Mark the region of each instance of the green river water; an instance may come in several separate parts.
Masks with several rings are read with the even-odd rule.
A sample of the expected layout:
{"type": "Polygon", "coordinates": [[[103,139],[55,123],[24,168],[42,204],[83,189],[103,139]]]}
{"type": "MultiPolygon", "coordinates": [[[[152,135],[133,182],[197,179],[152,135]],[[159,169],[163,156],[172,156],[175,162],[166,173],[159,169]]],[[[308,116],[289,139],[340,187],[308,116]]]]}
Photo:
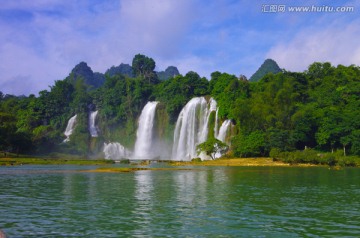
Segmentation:
{"type": "MultiPolygon", "coordinates": [[[[188,170],[139,171],[127,173],[99,173],[78,171],[96,168],[96,166],[55,166],[24,166],[0,168],[0,229],[4,231],[8,237],[228,237],[360,237],[360,168],[349,168],[341,170],[330,170],[324,167],[192,167],[188,170]]],[[[153,166],[167,166],[157,164],[153,166]]]]}

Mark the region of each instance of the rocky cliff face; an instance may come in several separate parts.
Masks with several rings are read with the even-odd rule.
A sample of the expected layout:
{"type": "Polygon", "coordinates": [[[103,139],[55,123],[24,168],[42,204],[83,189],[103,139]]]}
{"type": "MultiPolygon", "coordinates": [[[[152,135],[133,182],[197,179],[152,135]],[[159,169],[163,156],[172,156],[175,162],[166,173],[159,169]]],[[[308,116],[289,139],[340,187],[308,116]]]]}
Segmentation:
{"type": "Polygon", "coordinates": [[[75,81],[80,79],[84,80],[84,81],[87,85],[92,86],[96,88],[100,87],[105,81],[105,77],[103,74],[96,72],[94,73],[90,67],[85,62],[81,62],[75,66],[71,72],[69,77],[73,80],[75,81]]]}

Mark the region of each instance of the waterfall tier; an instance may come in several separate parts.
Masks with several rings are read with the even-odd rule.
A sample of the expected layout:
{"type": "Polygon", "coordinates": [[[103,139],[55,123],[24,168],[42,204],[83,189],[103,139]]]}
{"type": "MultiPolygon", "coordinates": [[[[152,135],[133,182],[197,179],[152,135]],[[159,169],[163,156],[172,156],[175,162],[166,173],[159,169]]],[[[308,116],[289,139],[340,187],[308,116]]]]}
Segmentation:
{"type": "Polygon", "coordinates": [[[172,160],[190,160],[193,158],[197,157],[196,148],[197,145],[207,140],[208,132],[208,125],[211,111],[216,111],[217,107],[215,100],[211,98],[209,104],[206,101],[204,97],[197,97],[190,100],[185,106],[180,113],[177,121],[174,133],[174,141],[172,153],[172,160]]]}
{"type": "Polygon", "coordinates": [[[105,155],[105,159],[114,160],[119,160],[128,158],[132,155],[131,154],[124,146],[119,143],[115,142],[111,143],[104,143],[104,147],[103,151],[105,155]]]}
{"type": "Polygon", "coordinates": [[[64,133],[64,134],[67,138],[62,142],[68,142],[70,141],[70,137],[72,134],[75,127],[77,115],[76,115],[72,117],[71,117],[68,122],[66,129],[64,133]]]}
{"type": "Polygon", "coordinates": [[[96,119],[98,112],[99,111],[93,111],[95,112],[91,112],[89,116],[89,131],[91,135],[91,137],[98,137],[98,131],[96,125],[96,119]]]}
{"type": "Polygon", "coordinates": [[[231,125],[231,120],[225,120],[222,124],[219,130],[219,132],[216,138],[222,141],[222,142],[226,142],[226,137],[229,129],[231,125]]]}
{"type": "Polygon", "coordinates": [[[216,109],[215,120],[214,135],[217,139],[218,136],[218,118],[219,108],[216,109]]]}
{"type": "Polygon", "coordinates": [[[152,146],[154,142],[153,130],[154,128],[156,107],[159,102],[148,102],[143,109],[139,118],[136,142],[135,143],[133,159],[151,159],[157,156],[156,151],[152,146]]]}

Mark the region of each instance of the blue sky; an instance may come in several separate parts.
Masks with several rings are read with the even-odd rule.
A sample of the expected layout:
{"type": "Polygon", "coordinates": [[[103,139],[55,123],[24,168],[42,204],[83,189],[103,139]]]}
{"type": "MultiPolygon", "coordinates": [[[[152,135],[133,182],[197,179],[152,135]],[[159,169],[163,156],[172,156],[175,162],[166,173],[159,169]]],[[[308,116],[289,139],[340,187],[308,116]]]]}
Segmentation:
{"type": "Polygon", "coordinates": [[[226,72],[237,75],[243,74],[250,77],[267,57],[277,61],[281,68],[293,71],[304,71],[313,61],[328,61],[335,65],[340,64],[348,65],[353,64],[360,65],[360,6],[359,1],[325,0],[273,0],[239,1],[231,0],[94,0],[16,0],[1,0],[0,11],[0,92],[17,95],[35,93],[48,88],[57,80],[64,79],[78,62],[85,61],[96,72],[102,72],[114,65],[131,62],[134,54],[141,53],[151,57],[156,61],[157,70],[163,70],[170,65],[177,66],[183,75],[192,70],[208,78],[213,71],[226,72]],[[341,12],[289,12],[288,6],[354,6],[354,11],[349,13],[341,12]],[[287,11],[274,13],[263,12],[262,8],[268,4],[285,5],[287,11]]]}

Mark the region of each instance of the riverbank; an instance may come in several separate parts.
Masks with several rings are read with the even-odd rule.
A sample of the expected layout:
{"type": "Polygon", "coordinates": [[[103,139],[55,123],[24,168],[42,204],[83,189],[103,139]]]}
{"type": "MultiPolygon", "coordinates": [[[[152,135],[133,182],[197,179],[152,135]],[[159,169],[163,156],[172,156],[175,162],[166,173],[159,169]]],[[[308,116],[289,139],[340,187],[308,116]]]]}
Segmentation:
{"type": "MultiPolygon", "coordinates": [[[[262,157],[264,158],[242,158],[220,159],[215,160],[197,161],[178,161],[170,162],[171,165],[180,166],[190,165],[195,166],[282,166],[282,167],[286,166],[290,166],[290,164],[279,161],[274,161],[272,160],[274,159],[262,157]]],[[[312,166],[309,164],[303,164],[305,165],[300,165],[303,166],[312,166]]]]}
{"type": "MultiPolygon", "coordinates": [[[[176,166],[241,166],[245,167],[252,166],[261,166],[284,167],[294,166],[301,167],[322,166],[326,166],[326,165],[307,163],[288,163],[270,158],[266,157],[260,158],[226,158],[213,160],[199,161],[156,161],[159,162],[168,163],[169,165],[176,166]]],[[[99,165],[107,165],[116,163],[115,161],[102,159],[103,160],[98,160],[80,159],[76,158],[72,159],[44,158],[28,158],[19,157],[15,158],[0,158],[0,166],[32,165],[99,165]]],[[[152,161],[141,161],[134,163],[128,160],[118,161],[118,162],[133,165],[136,167],[141,166],[148,166],[152,161]]],[[[330,167],[340,167],[336,165],[330,167]]]]}
{"type": "Polygon", "coordinates": [[[5,166],[26,165],[32,164],[37,165],[67,165],[65,164],[74,165],[101,165],[112,164],[115,162],[111,160],[96,160],[74,159],[65,159],[43,158],[24,158],[20,157],[22,158],[0,158],[0,166],[5,166]]]}
{"type": "MultiPolygon", "coordinates": [[[[232,158],[230,159],[222,159],[202,161],[164,161],[171,165],[178,166],[228,166],[289,166],[291,164],[279,161],[274,161],[270,158],[232,158]]],[[[35,164],[40,165],[62,165],[66,164],[75,165],[101,165],[112,164],[116,162],[112,160],[97,160],[75,159],[65,159],[43,158],[0,158],[0,165],[4,166],[21,165],[35,164]]],[[[150,165],[149,161],[135,164],[141,166],[150,165]]],[[[309,164],[301,164],[301,166],[312,166],[309,164]]]]}

